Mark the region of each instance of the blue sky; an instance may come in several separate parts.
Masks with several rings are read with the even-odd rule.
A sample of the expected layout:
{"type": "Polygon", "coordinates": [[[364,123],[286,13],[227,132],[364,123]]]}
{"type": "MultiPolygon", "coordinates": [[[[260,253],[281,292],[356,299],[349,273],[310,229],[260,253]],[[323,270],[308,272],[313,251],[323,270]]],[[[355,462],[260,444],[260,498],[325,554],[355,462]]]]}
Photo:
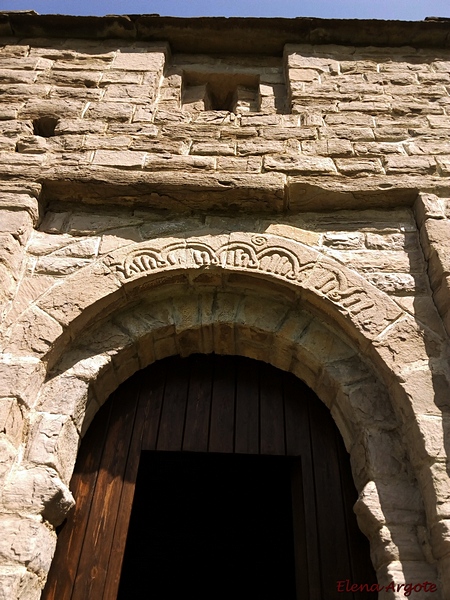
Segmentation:
{"type": "Polygon", "coordinates": [[[421,20],[428,16],[450,17],[450,0],[0,0],[0,10],[21,10],[32,9],[41,14],[51,13],[82,15],[129,14],[146,14],[155,13],[168,16],[219,16],[300,17],[298,16],[329,18],[366,18],[416,20],[421,20]]]}

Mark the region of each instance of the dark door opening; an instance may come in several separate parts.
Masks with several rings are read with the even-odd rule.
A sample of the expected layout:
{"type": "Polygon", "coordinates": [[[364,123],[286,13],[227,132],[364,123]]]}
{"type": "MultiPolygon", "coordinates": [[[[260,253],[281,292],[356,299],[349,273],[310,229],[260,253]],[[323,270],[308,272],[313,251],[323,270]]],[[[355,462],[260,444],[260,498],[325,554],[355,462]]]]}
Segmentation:
{"type": "Polygon", "coordinates": [[[163,600],[191,597],[199,600],[245,598],[296,600],[291,484],[291,472],[300,461],[288,457],[166,452],[142,452],[119,590],[118,600],[138,600],[151,597],[163,600]]]}
{"type": "Polygon", "coordinates": [[[370,560],[368,541],[359,530],[352,508],[357,496],[345,447],[328,410],[302,381],[267,364],[241,357],[194,354],[188,358],[173,357],[154,364],[122,384],[98,412],[83,440],[71,484],[76,504],[59,534],[56,552],[42,600],[116,600],[123,571],[120,598],[167,600],[185,598],[187,589],[195,599],[246,600],[250,598],[285,600],[359,600],[373,598],[374,593],[340,592],[335,585],[341,580],[372,584],[377,580],[370,560]],[[122,569],[132,510],[131,543],[122,569]],[[162,557],[169,556],[165,566],[161,566],[162,557]]]}

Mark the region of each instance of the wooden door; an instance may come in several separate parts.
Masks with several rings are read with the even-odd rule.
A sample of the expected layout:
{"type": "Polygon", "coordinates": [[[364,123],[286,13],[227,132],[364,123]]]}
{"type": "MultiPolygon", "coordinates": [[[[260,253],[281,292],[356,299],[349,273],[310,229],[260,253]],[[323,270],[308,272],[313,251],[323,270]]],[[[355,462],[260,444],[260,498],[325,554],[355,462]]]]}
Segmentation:
{"type": "MultiPolygon", "coordinates": [[[[130,571],[129,566],[139,557],[142,573],[142,597],[169,600],[173,596],[152,590],[152,561],[155,575],[161,568],[152,557],[162,553],[162,542],[157,542],[156,527],[173,498],[179,500],[171,514],[178,516],[188,504],[187,489],[193,497],[191,507],[213,489],[212,472],[221,490],[206,510],[197,510],[199,517],[206,512],[214,534],[208,538],[209,550],[182,573],[185,596],[222,598],[218,590],[200,591],[206,580],[206,567],[202,577],[201,565],[228,539],[226,551],[219,556],[228,580],[248,556],[253,570],[244,595],[234,594],[236,599],[249,597],[249,589],[258,589],[259,600],[274,598],[273,583],[257,587],[256,577],[267,577],[268,567],[254,556],[282,543],[285,554],[272,578],[293,579],[293,585],[283,588],[283,600],[337,600],[376,597],[372,594],[337,592],[337,582],[346,579],[360,583],[376,583],[367,540],[358,529],[352,507],[356,497],[347,454],[329,412],[309,388],[299,380],[264,363],[240,357],[194,355],[186,359],[175,357],[161,361],[136,374],[116,391],[97,414],[82,443],[71,485],[77,503],[59,532],[57,548],[44,593],[43,600],[121,600],[127,598],[126,582],[138,578],[139,571],[130,571]],[[281,512],[286,525],[274,524],[273,531],[284,530],[284,541],[251,542],[265,523],[269,540],[269,506],[284,506],[273,511],[272,520],[281,512]],[[195,473],[202,471],[204,484],[196,474],[184,491],[168,493],[168,482],[183,478],[189,461],[195,473]],[[255,529],[244,535],[241,531],[257,510],[262,511],[255,529]],[[240,516],[243,488],[251,497],[247,517],[240,516]],[[279,498],[275,495],[287,488],[292,496],[286,509],[286,492],[279,498]],[[226,511],[231,525],[218,531],[226,511]],[[170,471],[177,462],[185,465],[182,471],[170,471]],[[233,519],[241,524],[230,537],[233,519]],[[125,547],[126,555],[123,580],[120,584],[125,547]],[[169,494],[157,503],[161,489],[169,494]],[[194,496],[202,484],[203,493],[194,496]],[[238,554],[247,543],[248,551],[238,554]],[[159,474],[162,468],[171,476],[159,474]]],[[[198,537],[185,525],[192,519],[186,516],[169,536],[175,546],[198,537]]],[[[206,581],[220,580],[220,570],[206,581]]],[[[175,578],[181,567],[170,564],[175,578]]],[[[194,545],[183,551],[189,556],[194,552],[194,545]]],[[[133,600],[141,596],[133,591],[133,600]]]]}

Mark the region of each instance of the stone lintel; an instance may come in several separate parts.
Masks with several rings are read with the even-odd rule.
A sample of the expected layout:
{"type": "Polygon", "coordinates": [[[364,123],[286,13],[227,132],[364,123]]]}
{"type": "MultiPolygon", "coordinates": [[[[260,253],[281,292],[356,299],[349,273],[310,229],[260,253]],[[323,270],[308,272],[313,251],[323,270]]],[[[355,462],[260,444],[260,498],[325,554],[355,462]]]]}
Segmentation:
{"type": "Polygon", "coordinates": [[[172,171],[148,173],[93,167],[74,177],[72,173],[63,173],[59,177],[41,180],[43,188],[42,198],[47,202],[56,201],[103,205],[138,206],[181,213],[195,211],[226,210],[231,209],[249,213],[299,213],[312,211],[380,209],[400,207],[413,207],[419,192],[431,192],[450,195],[450,190],[445,189],[442,181],[432,177],[394,177],[388,180],[385,176],[344,180],[338,177],[326,176],[321,177],[295,176],[287,177],[281,173],[248,174],[176,172],[172,171]]]}

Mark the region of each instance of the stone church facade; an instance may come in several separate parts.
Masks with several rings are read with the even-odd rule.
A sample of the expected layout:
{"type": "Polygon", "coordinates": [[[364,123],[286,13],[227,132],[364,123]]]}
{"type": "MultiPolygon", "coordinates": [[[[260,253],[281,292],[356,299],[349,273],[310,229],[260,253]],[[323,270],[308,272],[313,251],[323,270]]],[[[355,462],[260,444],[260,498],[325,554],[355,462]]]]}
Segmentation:
{"type": "MultiPolygon", "coordinates": [[[[81,440],[98,410],[117,387],[142,368],[168,356],[212,353],[243,356],[266,362],[303,380],[329,409],[349,453],[358,499],[354,507],[360,529],[370,539],[371,558],[380,585],[433,581],[437,591],[412,593],[413,598],[450,599],[450,363],[449,359],[450,305],[450,70],[449,22],[435,18],[421,23],[331,21],[312,19],[180,19],[151,16],[87,18],[0,13],[0,285],[2,354],[0,364],[0,599],[39,599],[56,548],[56,532],[74,503],[69,485],[81,440]]],[[[404,598],[401,589],[378,597],[404,598]]]]}

